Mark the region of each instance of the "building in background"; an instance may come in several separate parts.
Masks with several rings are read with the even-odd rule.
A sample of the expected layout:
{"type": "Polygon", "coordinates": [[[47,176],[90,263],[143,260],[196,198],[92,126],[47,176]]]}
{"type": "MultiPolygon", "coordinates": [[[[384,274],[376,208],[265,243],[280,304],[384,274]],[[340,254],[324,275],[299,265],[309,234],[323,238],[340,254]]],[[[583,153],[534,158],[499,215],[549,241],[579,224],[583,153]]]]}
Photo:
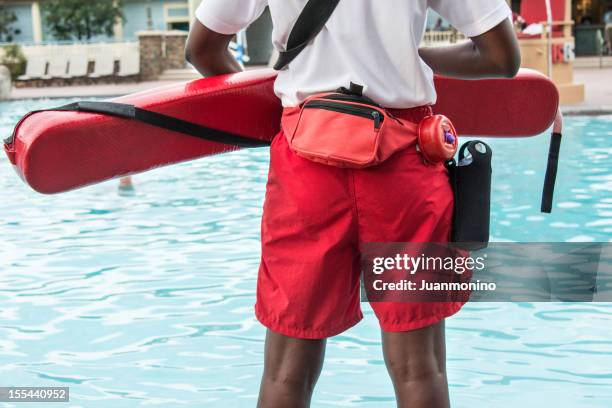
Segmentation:
{"type": "MultiPolygon", "coordinates": [[[[151,30],[187,30],[194,18],[195,10],[202,0],[123,0],[123,10],[125,21],[117,23],[112,37],[96,37],[92,41],[132,41],[137,39],[137,32],[151,30]]],[[[572,18],[576,23],[573,29],[576,39],[576,55],[597,55],[602,52],[603,45],[602,39],[606,38],[605,14],[612,9],[612,0],[571,0],[572,18]]],[[[14,13],[18,20],[13,25],[19,32],[13,36],[15,42],[26,44],[53,43],[54,39],[45,28],[43,14],[43,6],[46,0],[9,0],[3,2],[5,8],[14,13]]],[[[256,63],[263,63],[271,53],[270,37],[271,31],[271,20],[267,10],[260,20],[255,23],[248,31],[249,50],[256,63]]],[[[449,31],[453,28],[435,12],[430,12],[427,24],[428,30],[439,31],[449,31]]],[[[545,1],[543,0],[508,0],[515,12],[520,12],[522,1],[545,1]]]]}
{"type": "MultiPolygon", "coordinates": [[[[148,30],[188,30],[189,26],[195,15],[195,11],[202,0],[123,0],[123,10],[125,17],[125,21],[117,25],[114,37],[110,38],[101,37],[95,40],[135,40],[137,32],[148,30]]],[[[19,34],[14,36],[15,42],[24,43],[30,43],[53,42],[54,40],[48,33],[44,26],[44,19],[42,15],[42,6],[46,0],[10,0],[4,2],[6,8],[16,14],[17,20],[14,27],[19,29],[19,34]]],[[[271,19],[267,10],[260,20],[255,23],[256,28],[250,34],[257,38],[251,38],[255,43],[259,43],[263,34],[271,32],[271,19]]],[[[450,25],[434,12],[430,12],[427,25],[430,30],[440,23],[443,29],[450,29],[450,25]]]]}
{"type": "Polygon", "coordinates": [[[14,42],[21,43],[29,43],[42,41],[42,26],[40,18],[40,6],[39,2],[31,1],[5,1],[3,5],[6,12],[13,13],[18,20],[10,26],[17,31],[13,36],[14,42]]]}
{"type": "Polygon", "coordinates": [[[573,18],[576,25],[575,29],[576,45],[576,55],[581,56],[589,56],[605,54],[612,54],[610,32],[612,24],[610,14],[612,11],[612,0],[575,0],[572,2],[573,10],[573,18]],[[605,42],[607,37],[608,43],[605,42]],[[608,36],[605,35],[608,31],[608,36]]]}
{"type": "MultiPolygon", "coordinates": [[[[138,31],[153,30],[188,30],[191,22],[194,17],[194,12],[201,0],[123,0],[123,11],[126,21],[117,23],[113,37],[103,37],[95,38],[96,41],[127,41],[136,40],[138,31]]],[[[15,42],[29,44],[34,43],[53,42],[54,38],[48,33],[44,26],[43,9],[44,0],[11,0],[3,2],[5,9],[14,13],[18,20],[13,25],[19,32],[13,36],[15,42]]]]}
{"type": "MultiPolygon", "coordinates": [[[[600,55],[606,51],[611,51],[605,49],[604,45],[606,25],[605,17],[608,12],[612,11],[612,0],[571,0],[571,19],[574,23],[573,32],[576,39],[575,52],[577,56],[589,56],[600,55]]],[[[534,0],[511,0],[513,11],[520,12],[522,1],[536,1],[534,0]]]]}

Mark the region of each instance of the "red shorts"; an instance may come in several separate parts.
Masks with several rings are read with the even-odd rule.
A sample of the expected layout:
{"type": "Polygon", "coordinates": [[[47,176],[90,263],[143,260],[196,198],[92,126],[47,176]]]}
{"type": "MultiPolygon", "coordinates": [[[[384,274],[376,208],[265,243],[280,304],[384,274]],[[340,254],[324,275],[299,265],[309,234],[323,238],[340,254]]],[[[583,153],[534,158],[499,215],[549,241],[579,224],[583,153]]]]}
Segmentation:
{"type": "MultiPolygon", "coordinates": [[[[321,339],[339,334],[359,322],[363,317],[360,306],[360,245],[370,242],[445,242],[449,241],[452,219],[453,197],[445,166],[426,165],[415,147],[399,152],[380,165],[360,170],[333,167],[303,159],[291,151],[282,131],[272,142],[269,174],[262,223],[262,259],[258,277],[256,315],[260,322],[274,332],[297,338],[321,339]]],[[[457,312],[464,303],[458,302],[429,302],[425,303],[371,302],[372,307],[384,331],[408,331],[432,325],[457,312]]],[[[406,119],[418,122],[424,113],[422,109],[410,111],[412,116],[401,115],[406,119]]]]}

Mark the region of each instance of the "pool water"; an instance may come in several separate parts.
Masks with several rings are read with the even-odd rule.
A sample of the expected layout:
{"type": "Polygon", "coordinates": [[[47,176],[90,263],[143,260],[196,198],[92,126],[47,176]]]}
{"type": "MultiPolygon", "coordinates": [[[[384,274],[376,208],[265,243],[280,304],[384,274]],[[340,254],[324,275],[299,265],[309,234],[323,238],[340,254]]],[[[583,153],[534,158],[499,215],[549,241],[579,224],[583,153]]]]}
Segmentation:
{"type": "MultiPolygon", "coordinates": [[[[259,258],[259,225],[269,156],[266,149],[242,151],[157,170],[135,177],[136,190],[131,194],[119,193],[115,181],[56,196],[42,196],[28,189],[14,173],[3,154],[0,163],[0,386],[70,386],[72,407],[254,407],[262,368],[264,328],[255,321],[252,309],[259,258]]],[[[612,407],[612,304],[606,304],[471,303],[447,322],[448,368],[453,407],[612,407]]],[[[494,180],[492,234],[496,241],[610,241],[612,237],[612,117],[568,117],[553,215],[539,214],[539,202],[549,137],[494,141],[494,180]]],[[[369,307],[364,305],[365,319],[358,326],[330,340],[324,370],[313,400],[313,407],[394,407],[393,391],[384,366],[377,322],[369,307]]],[[[7,137],[20,116],[31,109],[70,102],[68,100],[0,102],[0,134],[7,137]]]]}

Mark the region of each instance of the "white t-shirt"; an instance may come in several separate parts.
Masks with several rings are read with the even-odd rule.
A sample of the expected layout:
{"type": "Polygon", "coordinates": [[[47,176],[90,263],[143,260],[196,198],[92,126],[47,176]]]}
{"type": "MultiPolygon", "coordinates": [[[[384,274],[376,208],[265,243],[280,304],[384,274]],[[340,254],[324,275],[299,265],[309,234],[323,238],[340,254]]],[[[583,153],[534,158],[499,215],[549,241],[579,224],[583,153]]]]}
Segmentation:
{"type": "MultiPolygon", "coordinates": [[[[511,12],[506,0],[341,0],[326,26],[311,44],[284,70],[280,72],[275,84],[275,92],[282,100],[284,107],[296,106],[308,96],[314,93],[334,90],[351,82],[365,86],[365,94],[382,105],[391,108],[406,108],[435,103],[436,95],[433,83],[433,71],[419,58],[418,49],[424,33],[428,7],[433,9],[464,34],[471,37],[485,33],[510,16],[511,12]]],[[[205,27],[222,34],[233,34],[245,28],[262,14],[266,6],[270,8],[273,24],[272,41],[277,50],[284,50],[290,31],[308,0],[204,0],[196,12],[196,16],[205,27]]]]}

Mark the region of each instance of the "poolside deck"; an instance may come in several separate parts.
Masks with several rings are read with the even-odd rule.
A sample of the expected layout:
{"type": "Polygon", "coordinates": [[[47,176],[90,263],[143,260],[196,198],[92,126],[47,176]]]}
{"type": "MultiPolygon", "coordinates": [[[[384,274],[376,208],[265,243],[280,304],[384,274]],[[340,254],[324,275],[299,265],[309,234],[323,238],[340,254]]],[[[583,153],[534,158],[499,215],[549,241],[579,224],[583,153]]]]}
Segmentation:
{"type": "Polygon", "coordinates": [[[13,88],[10,98],[14,100],[23,99],[54,98],[89,97],[108,97],[119,96],[147,90],[153,88],[175,83],[180,81],[145,81],[147,82],[116,84],[105,84],[99,85],[77,86],[33,88],[13,88]]]}
{"type": "Polygon", "coordinates": [[[565,114],[612,114],[612,81],[608,80],[612,77],[612,66],[601,68],[576,68],[574,71],[574,82],[585,84],[586,101],[579,104],[562,106],[562,109],[565,114]]]}

